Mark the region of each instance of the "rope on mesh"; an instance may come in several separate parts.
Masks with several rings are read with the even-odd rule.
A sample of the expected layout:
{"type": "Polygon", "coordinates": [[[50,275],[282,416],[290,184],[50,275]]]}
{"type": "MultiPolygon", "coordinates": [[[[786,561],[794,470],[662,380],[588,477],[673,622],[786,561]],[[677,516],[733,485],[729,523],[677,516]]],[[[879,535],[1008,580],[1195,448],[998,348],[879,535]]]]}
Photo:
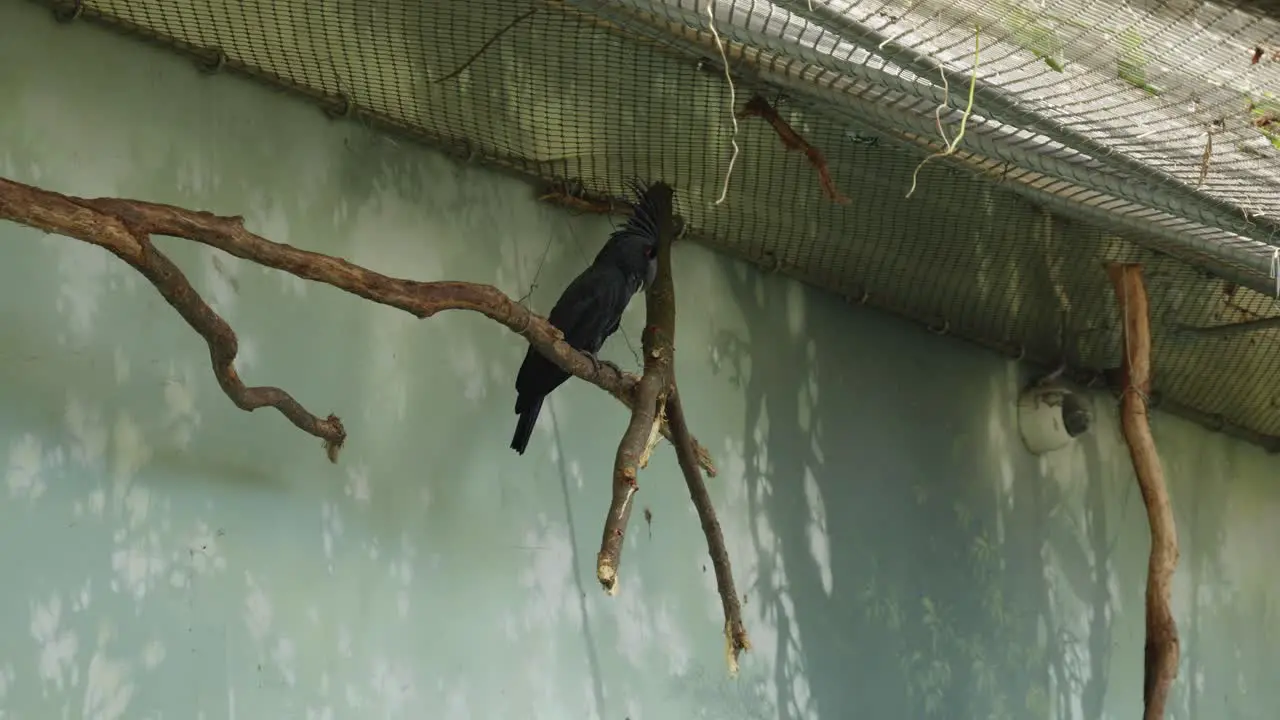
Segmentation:
{"type": "Polygon", "coordinates": [[[730,140],[732,152],[726,171],[720,195],[713,205],[721,205],[727,197],[727,191],[730,180],[740,149],[736,140],[739,130],[737,115],[736,90],[731,75],[724,45],[715,23],[714,12],[715,0],[706,0],[705,7],[709,28],[720,56],[725,78],[729,92],[729,114],[732,125],[732,134],[730,140]]]}
{"type": "MultiPolygon", "coordinates": [[[[934,159],[953,155],[965,134],[967,123],[973,110],[978,70],[980,62],[981,32],[980,25],[975,27],[973,64],[966,107],[961,118],[957,134],[949,142],[942,127],[940,115],[943,105],[939,105],[935,112],[939,132],[944,144],[944,150],[930,154],[916,166],[912,174],[911,187],[904,197],[909,198],[915,193],[919,173],[925,164],[934,159]]],[[[940,60],[937,66],[943,78],[945,98],[949,104],[949,84],[940,60]]]]}
{"type": "Polygon", "coordinates": [[[219,47],[210,47],[203,53],[198,54],[195,63],[200,71],[210,74],[216,73],[222,70],[225,66],[228,60],[226,53],[219,47]]]}
{"type": "Polygon", "coordinates": [[[322,106],[323,112],[331,119],[335,120],[348,118],[353,114],[355,107],[353,102],[350,97],[345,93],[339,92],[332,96],[331,100],[322,106]]]}
{"type": "Polygon", "coordinates": [[[83,0],[73,0],[69,3],[65,3],[54,7],[52,12],[56,20],[60,22],[67,23],[71,22],[81,17],[83,10],[83,0]]]}

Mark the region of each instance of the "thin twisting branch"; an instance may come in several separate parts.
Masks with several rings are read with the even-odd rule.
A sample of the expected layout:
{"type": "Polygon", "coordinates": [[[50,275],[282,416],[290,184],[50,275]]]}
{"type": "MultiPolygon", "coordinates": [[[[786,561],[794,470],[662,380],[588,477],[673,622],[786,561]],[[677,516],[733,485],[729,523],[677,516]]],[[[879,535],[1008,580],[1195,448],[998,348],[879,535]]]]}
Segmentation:
{"type": "Polygon", "coordinates": [[[728,660],[731,674],[737,674],[739,654],[752,648],[742,620],[741,607],[723,534],[710,497],[700,471],[693,439],[689,432],[677,387],[674,385],[666,407],[673,435],[673,445],[707,542],[725,618],[725,632],[728,660]]]}
{"type": "Polygon", "coordinates": [[[0,179],[0,217],[49,231],[73,236],[104,248],[131,266],[144,276],[207,343],[214,375],[220,386],[237,407],[247,411],[269,406],[277,409],[299,429],[324,440],[329,459],[334,462],[347,434],[339,418],[333,415],[323,419],[309,412],[288,393],[276,386],[247,387],[240,379],[233,365],[238,351],[238,341],[232,329],[199,295],[176,265],[151,244],[150,235],[158,231],[157,223],[145,213],[120,212],[128,203],[111,200],[84,200],[60,195],[0,179]]]}
{"type": "Polygon", "coordinates": [[[469,67],[492,45],[516,25],[536,13],[541,8],[535,7],[517,16],[492,36],[458,68],[441,78],[428,84],[440,84],[456,77],[469,67]]]}
{"type": "MultiPolygon", "coordinates": [[[[247,410],[268,406],[276,407],[298,427],[325,440],[332,455],[346,437],[340,421],[332,415],[322,420],[308,413],[280,388],[245,388],[230,365],[236,354],[235,337],[229,326],[202,301],[177,267],[153,247],[148,238],[152,235],[164,235],[198,242],[251,262],[334,287],[363,298],[425,318],[446,310],[466,310],[483,314],[525,338],[538,351],[571,374],[604,389],[627,406],[632,408],[639,378],[602,363],[597,364],[565,343],[561,334],[544,318],[532,313],[492,285],[451,281],[421,282],[390,277],[334,257],[267,240],[245,229],[241,217],[224,217],[163,204],[123,199],[81,199],[0,178],[0,218],[102,247],[139,270],[210,344],[211,357],[220,385],[237,406],[247,410]]],[[[698,446],[700,465],[713,477],[716,470],[705,448],[698,446]]],[[[670,429],[664,424],[661,433],[670,440],[670,429]]]]}
{"type": "Polygon", "coordinates": [[[181,271],[171,260],[152,245],[148,233],[131,228],[137,251],[122,252],[115,248],[107,248],[137,270],[156,288],[165,299],[207,343],[215,379],[228,397],[242,410],[251,411],[264,407],[274,407],[298,428],[325,441],[325,448],[330,461],[336,463],[338,453],[345,441],[346,433],[341,420],[332,413],[323,420],[309,412],[286,391],[272,386],[247,387],[233,366],[238,353],[238,339],[230,325],[202,299],[181,271]]]}
{"type": "Polygon", "coordinates": [[[637,474],[653,427],[661,421],[663,408],[673,383],[673,363],[675,324],[675,302],[670,255],[674,234],[671,187],[659,182],[653,189],[659,233],[656,259],[657,267],[655,278],[646,293],[647,326],[642,337],[644,369],[636,390],[631,419],[617,449],[613,475],[613,493],[597,559],[597,578],[608,594],[617,593],[618,569],[634,495],[638,491],[637,474]]]}
{"type": "Polygon", "coordinates": [[[795,130],[766,99],[758,94],[749,99],[737,114],[738,118],[758,117],[769,123],[786,149],[799,151],[805,155],[808,161],[817,173],[823,193],[832,201],[838,204],[848,204],[851,200],[839,192],[830,173],[828,162],[820,151],[814,145],[795,130]]]}

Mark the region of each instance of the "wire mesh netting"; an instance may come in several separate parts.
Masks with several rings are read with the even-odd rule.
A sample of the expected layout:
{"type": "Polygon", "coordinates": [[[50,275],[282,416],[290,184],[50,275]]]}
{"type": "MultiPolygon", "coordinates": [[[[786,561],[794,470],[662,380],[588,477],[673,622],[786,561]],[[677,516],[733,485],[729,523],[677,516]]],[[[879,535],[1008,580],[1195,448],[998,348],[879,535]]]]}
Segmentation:
{"type": "Polygon", "coordinates": [[[1151,294],[1156,401],[1167,409],[1280,451],[1280,389],[1275,388],[1278,279],[1280,100],[1266,90],[1280,78],[1280,25],[1267,3],[1232,4],[1173,0],[918,0],[914,2],[794,0],[37,0],[65,19],[97,20],[189,53],[206,69],[242,72],[310,96],[334,116],[357,118],[544,182],[543,194],[573,206],[597,206],[622,195],[628,178],[663,179],[677,188],[677,208],[691,237],[722,251],[982,344],[1049,365],[1065,358],[1078,378],[1103,377],[1120,365],[1122,342],[1117,306],[1103,264],[1114,260],[1142,262],[1151,294]]]}

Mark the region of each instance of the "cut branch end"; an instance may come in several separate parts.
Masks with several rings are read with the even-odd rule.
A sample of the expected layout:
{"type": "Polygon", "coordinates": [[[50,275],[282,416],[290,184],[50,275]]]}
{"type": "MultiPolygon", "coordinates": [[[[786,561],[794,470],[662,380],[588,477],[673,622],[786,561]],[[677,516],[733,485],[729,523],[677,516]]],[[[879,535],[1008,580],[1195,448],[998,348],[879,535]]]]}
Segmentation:
{"type": "Polygon", "coordinates": [[[617,582],[618,578],[616,569],[611,563],[610,559],[602,556],[598,556],[597,579],[606,593],[611,596],[616,595],[617,591],[617,582]]]}

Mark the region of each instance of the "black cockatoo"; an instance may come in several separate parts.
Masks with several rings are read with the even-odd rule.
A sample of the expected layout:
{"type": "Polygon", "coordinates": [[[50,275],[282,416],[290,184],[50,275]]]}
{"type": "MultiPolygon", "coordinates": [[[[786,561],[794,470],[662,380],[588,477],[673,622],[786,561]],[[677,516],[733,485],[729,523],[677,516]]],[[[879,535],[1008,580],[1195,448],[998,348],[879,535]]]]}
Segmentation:
{"type": "MultiPolygon", "coordinates": [[[[657,273],[656,256],[660,221],[671,213],[671,188],[663,183],[656,183],[645,189],[633,185],[639,198],[627,223],[612,233],[591,264],[567,286],[549,314],[548,321],[561,331],[568,345],[595,358],[604,342],[618,329],[623,313],[634,295],[643,287],[647,289],[657,273]]],[[[567,380],[570,375],[530,346],[519,370],[515,384],[517,395],[515,411],[519,418],[510,447],[521,455],[525,451],[546,396],[567,380]]]]}

